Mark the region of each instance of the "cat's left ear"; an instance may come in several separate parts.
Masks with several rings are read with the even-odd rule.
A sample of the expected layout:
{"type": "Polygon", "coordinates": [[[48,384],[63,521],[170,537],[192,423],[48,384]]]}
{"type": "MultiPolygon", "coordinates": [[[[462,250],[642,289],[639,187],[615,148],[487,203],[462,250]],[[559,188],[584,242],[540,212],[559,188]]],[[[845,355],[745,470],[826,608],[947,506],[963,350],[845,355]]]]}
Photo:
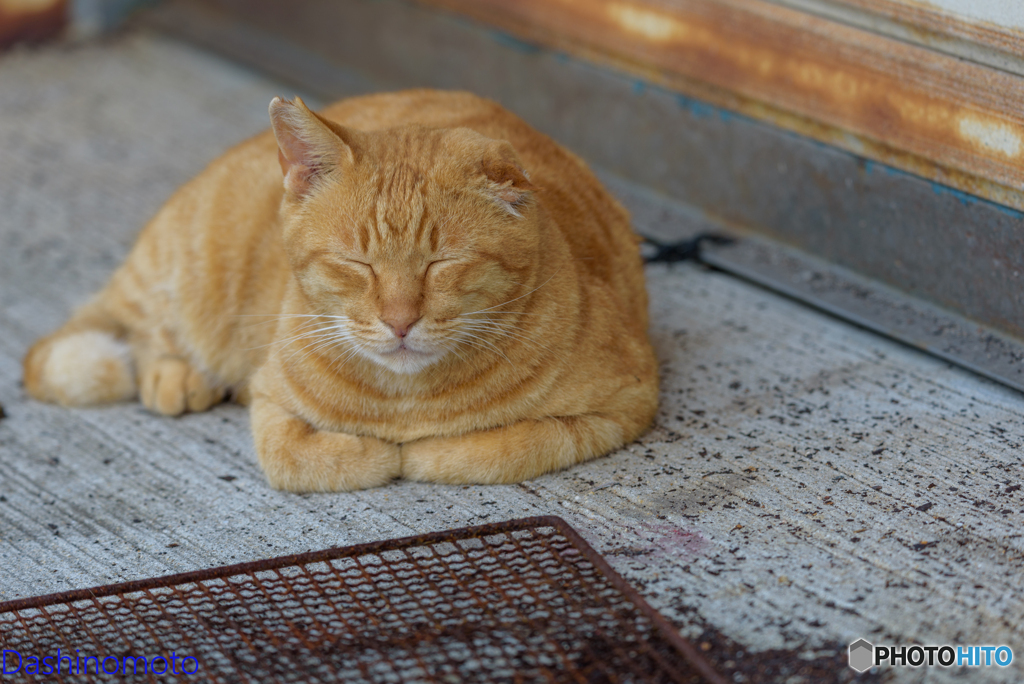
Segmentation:
{"type": "Polygon", "coordinates": [[[275,97],[271,102],[269,110],[274,133],[279,146],[279,161],[284,177],[285,189],[297,197],[303,197],[309,192],[316,180],[337,167],[340,163],[354,159],[351,145],[339,135],[340,126],[330,125],[309,109],[299,97],[293,102],[275,97]]]}
{"type": "Polygon", "coordinates": [[[532,192],[538,189],[531,182],[527,173],[523,168],[515,151],[511,144],[505,141],[499,141],[492,144],[481,164],[481,168],[486,179],[488,191],[500,205],[512,216],[521,218],[521,211],[529,201],[532,192]]]}

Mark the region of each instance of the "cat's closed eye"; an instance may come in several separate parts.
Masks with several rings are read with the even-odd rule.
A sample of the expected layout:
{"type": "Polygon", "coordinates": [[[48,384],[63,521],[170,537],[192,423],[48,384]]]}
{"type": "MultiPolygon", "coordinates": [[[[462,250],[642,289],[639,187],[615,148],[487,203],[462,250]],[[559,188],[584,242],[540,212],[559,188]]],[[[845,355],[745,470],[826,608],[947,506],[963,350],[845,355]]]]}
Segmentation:
{"type": "Polygon", "coordinates": [[[446,258],[444,259],[438,259],[428,262],[426,269],[426,275],[437,274],[453,266],[459,262],[455,259],[446,258]]]}
{"type": "Polygon", "coordinates": [[[373,268],[367,263],[327,255],[323,255],[311,262],[303,271],[307,275],[304,279],[308,293],[318,292],[324,294],[332,293],[338,295],[364,291],[371,287],[376,278],[373,268]]]}
{"type": "Polygon", "coordinates": [[[371,263],[351,258],[343,258],[339,260],[348,265],[372,276],[376,275],[374,267],[371,263]]]}

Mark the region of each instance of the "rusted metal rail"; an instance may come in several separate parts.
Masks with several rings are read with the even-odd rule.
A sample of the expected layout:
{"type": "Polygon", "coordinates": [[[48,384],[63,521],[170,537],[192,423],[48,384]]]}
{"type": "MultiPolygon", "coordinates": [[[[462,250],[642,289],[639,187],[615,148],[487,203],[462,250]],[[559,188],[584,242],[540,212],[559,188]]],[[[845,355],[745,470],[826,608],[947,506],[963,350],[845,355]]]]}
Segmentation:
{"type": "Polygon", "coordinates": [[[511,31],[524,38],[624,68],[644,78],[953,187],[1019,209],[1024,207],[1024,78],[762,0],[590,0],[422,0],[511,31]]]}

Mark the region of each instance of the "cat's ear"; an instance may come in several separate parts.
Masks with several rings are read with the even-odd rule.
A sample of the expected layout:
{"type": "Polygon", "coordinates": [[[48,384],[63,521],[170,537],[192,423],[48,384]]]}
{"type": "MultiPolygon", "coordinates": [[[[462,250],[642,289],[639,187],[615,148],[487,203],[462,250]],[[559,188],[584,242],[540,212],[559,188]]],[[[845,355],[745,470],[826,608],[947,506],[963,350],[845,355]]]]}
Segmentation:
{"type": "Polygon", "coordinates": [[[336,168],[345,161],[351,161],[354,155],[350,145],[340,134],[344,129],[337,125],[330,125],[309,109],[301,99],[296,97],[294,102],[275,97],[270,104],[269,111],[273,129],[279,147],[279,161],[284,177],[284,184],[287,191],[298,197],[306,196],[318,178],[336,168]]]}
{"type": "Polygon", "coordinates": [[[503,141],[495,141],[489,148],[481,164],[481,170],[486,179],[488,192],[510,215],[519,218],[523,215],[519,212],[529,201],[531,194],[537,188],[531,182],[527,173],[523,168],[515,151],[510,143],[503,141]]]}

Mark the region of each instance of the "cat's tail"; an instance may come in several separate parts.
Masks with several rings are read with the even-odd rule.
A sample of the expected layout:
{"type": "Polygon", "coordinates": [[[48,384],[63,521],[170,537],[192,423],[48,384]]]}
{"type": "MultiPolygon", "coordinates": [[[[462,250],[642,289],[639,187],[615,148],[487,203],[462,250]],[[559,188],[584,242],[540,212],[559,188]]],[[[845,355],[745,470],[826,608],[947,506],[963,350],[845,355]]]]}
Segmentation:
{"type": "Polygon", "coordinates": [[[77,311],[65,325],[54,333],[37,341],[28,352],[23,363],[25,389],[33,398],[66,406],[86,406],[130,400],[136,396],[137,390],[131,350],[125,339],[127,331],[105,307],[102,292],[97,298],[77,311]]]}

